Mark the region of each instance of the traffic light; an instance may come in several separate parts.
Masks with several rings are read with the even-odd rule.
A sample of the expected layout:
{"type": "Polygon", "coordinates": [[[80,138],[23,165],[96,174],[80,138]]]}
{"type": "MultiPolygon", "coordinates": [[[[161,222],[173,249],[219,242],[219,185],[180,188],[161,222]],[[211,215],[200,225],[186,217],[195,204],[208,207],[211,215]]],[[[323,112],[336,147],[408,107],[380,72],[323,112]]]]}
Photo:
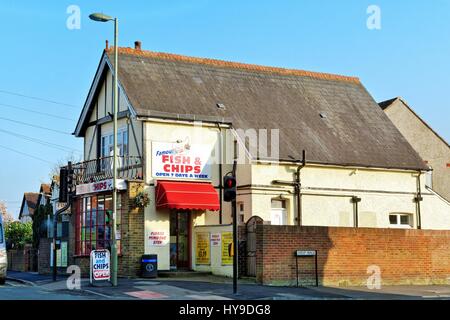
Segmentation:
{"type": "Polygon", "coordinates": [[[69,169],[66,167],[60,169],[60,174],[59,181],[60,179],[59,192],[59,202],[67,203],[68,201],[68,195],[72,194],[74,190],[73,179],[74,170],[73,169],[69,169]]]}
{"type": "Polygon", "coordinates": [[[59,202],[63,202],[63,203],[67,202],[68,188],[68,169],[66,168],[61,168],[60,170],[59,181],[60,179],[59,188],[59,202]]]}
{"type": "Polygon", "coordinates": [[[235,177],[231,176],[225,176],[223,181],[224,189],[224,201],[227,202],[232,202],[236,197],[236,181],[235,177]]]}
{"type": "Polygon", "coordinates": [[[74,185],[73,181],[74,177],[74,170],[70,168],[71,169],[67,169],[68,176],[67,177],[67,190],[70,196],[71,195],[73,194],[75,190],[74,189],[74,185]]]}

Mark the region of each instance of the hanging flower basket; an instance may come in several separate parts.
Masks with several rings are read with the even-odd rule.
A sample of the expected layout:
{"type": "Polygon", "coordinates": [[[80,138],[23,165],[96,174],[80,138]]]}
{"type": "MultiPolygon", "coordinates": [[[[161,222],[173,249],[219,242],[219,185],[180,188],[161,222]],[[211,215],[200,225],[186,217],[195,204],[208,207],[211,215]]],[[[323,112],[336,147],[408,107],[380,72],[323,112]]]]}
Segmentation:
{"type": "Polygon", "coordinates": [[[147,193],[143,192],[139,192],[134,199],[134,206],[139,208],[143,208],[147,206],[148,205],[150,201],[147,193]]]}

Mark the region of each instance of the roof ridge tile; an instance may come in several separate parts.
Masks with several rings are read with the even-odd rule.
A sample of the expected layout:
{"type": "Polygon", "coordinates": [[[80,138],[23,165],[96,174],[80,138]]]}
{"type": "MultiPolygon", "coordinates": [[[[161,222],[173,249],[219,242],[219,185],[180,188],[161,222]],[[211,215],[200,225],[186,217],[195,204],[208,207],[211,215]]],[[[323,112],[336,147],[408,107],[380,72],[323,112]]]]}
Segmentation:
{"type": "MultiPolygon", "coordinates": [[[[267,66],[222,60],[207,58],[192,57],[190,56],[145,50],[140,50],[127,47],[118,47],[119,54],[124,54],[161,59],[173,61],[179,61],[183,62],[208,65],[222,67],[237,69],[260,72],[274,73],[282,75],[300,76],[304,76],[318,79],[340,81],[348,82],[357,84],[361,84],[358,77],[345,76],[341,75],[327,73],[307,71],[298,69],[293,69],[267,66]]],[[[111,55],[114,51],[114,46],[104,50],[111,55]]]]}

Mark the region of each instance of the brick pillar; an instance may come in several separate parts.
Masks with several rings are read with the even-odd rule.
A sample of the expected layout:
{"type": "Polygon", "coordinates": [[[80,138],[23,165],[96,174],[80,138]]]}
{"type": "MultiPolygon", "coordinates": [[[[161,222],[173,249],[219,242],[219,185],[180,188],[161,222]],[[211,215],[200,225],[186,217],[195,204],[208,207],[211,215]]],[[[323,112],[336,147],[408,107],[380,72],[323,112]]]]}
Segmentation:
{"type": "Polygon", "coordinates": [[[121,255],[119,258],[119,276],[134,277],[139,276],[140,272],[140,259],[144,252],[144,228],[145,224],[144,213],[144,208],[134,206],[134,199],[138,193],[144,191],[144,183],[140,181],[128,181],[128,187],[126,192],[122,196],[122,204],[121,241],[122,250],[121,255]]]}

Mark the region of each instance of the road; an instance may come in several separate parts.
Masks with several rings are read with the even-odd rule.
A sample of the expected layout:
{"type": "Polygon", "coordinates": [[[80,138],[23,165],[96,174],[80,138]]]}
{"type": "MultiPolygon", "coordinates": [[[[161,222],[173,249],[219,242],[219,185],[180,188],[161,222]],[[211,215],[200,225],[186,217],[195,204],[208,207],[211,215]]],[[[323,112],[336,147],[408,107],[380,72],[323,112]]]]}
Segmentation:
{"type": "Polygon", "coordinates": [[[113,287],[107,283],[92,287],[87,279],[81,279],[81,286],[79,290],[68,290],[65,277],[60,277],[57,282],[53,282],[49,276],[44,276],[33,273],[9,272],[9,279],[5,285],[0,287],[0,300],[232,300],[236,299],[245,300],[364,300],[378,299],[387,300],[421,300],[425,299],[450,300],[450,286],[446,285],[438,286],[406,286],[384,287],[380,290],[370,290],[364,287],[342,288],[321,287],[316,288],[275,287],[246,283],[240,283],[238,288],[239,294],[233,295],[230,279],[218,277],[208,277],[180,279],[163,278],[153,279],[119,279],[119,287],[113,287]]]}
{"type": "Polygon", "coordinates": [[[84,294],[82,295],[76,292],[69,293],[65,293],[52,290],[47,290],[44,288],[39,286],[35,286],[14,281],[10,281],[8,280],[4,286],[0,285],[0,300],[75,300],[98,299],[99,297],[94,296],[88,297],[90,296],[84,294]]]}

